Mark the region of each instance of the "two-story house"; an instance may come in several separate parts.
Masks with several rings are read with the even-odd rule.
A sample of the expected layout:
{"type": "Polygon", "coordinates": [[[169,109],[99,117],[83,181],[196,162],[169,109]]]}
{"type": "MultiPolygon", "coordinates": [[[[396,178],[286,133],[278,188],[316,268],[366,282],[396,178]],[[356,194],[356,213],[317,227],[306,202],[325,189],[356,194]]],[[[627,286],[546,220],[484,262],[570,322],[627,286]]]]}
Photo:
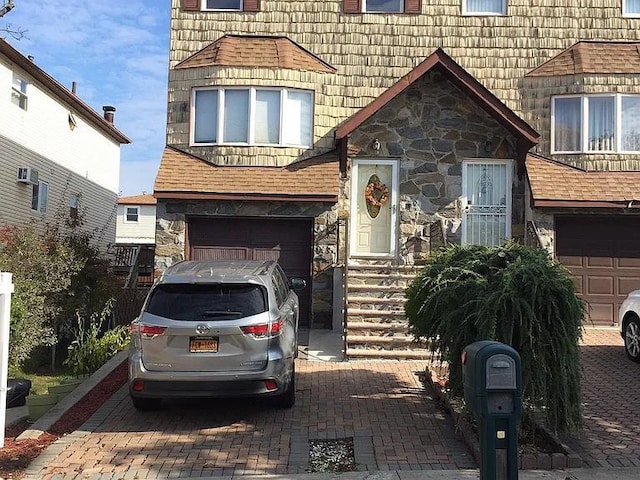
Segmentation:
{"type": "Polygon", "coordinates": [[[593,323],[612,325],[624,294],[640,285],[640,193],[640,3],[636,0],[592,4],[574,0],[525,3],[508,0],[332,0],[320,1],[256,0],[172,0],[167,143],[154,188],[158,214],[156,264],[160,268],[183,258],[279,258],[287,272],[309,280],[302,304],[306,325],[345,328],[349,356],[419,356],[424,354],[408,341],[402,309],[403,286],[428,253],[446,242],[496,245],[510,239],[539,244],[570,268],[582,295],[590,302],[593,323]]]}
{"type": "Polygon", "coordinates": [[[102,250],[115,241],[116,219],[116,202],[119,185],[120,146],[131,142],[114,124],[115,107],[104,107],[104,115],[99,114],[77,96],[74,87],[67,89],[39,67],[32,58],[27,58],[5,41],[0,38],[0,190],[3,196],[0,205],[0,225],[15,225],[33,222],[41,224],[61,224],[60,217],[82,216],[82,227],[93,233],[95,242],[102,250]]]}

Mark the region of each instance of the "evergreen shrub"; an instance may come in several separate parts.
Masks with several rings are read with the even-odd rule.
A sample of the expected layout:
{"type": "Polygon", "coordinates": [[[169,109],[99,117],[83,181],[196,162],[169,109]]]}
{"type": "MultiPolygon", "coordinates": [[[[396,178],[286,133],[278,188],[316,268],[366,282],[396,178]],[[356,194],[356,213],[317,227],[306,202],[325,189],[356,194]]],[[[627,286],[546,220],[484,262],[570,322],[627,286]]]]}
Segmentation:
{"type": "Polygon", "coordinates": [[[571,275],[565,267],[551,258],[545,251],[511,242],[499,247],[469,246],[452,246],[435,254],[428,259],[422,271],[407,288],[405,310],[411,332],[417,339],[429,341],[432,349],[440,354],[443,360],[449,363],[449,387],[452,395],[463,397],[461,353],[467,345],[480,340],[495,340],[510,345],[519,352],[522,361],[524,421],[530,421],[535,411],[543,414],[549,426],[556,430],[569,430],[582,427],[579,341],[582,336],[586,307],[585,302],[577,297],[571,275]]]}

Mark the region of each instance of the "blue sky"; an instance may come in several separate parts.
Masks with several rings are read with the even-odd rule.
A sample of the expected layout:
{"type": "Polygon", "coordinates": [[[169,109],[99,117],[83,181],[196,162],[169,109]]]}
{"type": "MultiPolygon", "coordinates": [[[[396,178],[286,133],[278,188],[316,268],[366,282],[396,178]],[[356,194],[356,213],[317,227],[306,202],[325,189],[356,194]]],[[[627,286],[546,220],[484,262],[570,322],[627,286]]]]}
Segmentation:
{"type": "Polygon", "coordinates": [[[38,66],[69,88],[74,80],[77,84],[77,95],[102,115],[102,105],[112,105],[117,108],[115,119],[116,126],[132,140],[132,144],[122,146],[121,153],[120,190],[122,195],[133,195],[153,191],[153,183],[165,142],[170,0],[14,0],[15,8],[0,19],[0,28],[27,30],[25,39],[15,40],[1,31],[1,35],[24,55],[33,55],[38,66]]]}

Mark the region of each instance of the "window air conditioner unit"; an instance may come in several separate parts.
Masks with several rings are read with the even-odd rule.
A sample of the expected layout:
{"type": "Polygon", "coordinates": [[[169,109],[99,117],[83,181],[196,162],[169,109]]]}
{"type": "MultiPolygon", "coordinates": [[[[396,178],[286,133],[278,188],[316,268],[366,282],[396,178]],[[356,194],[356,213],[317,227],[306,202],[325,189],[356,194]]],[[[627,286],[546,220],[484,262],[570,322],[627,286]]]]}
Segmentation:
{"type": "Polygon", "coordinates": [[[21,183],[32,184],[37,184],[39,180],[39,176],[38,171],[30,167],[18,167],[17,181],[21,183]]]}

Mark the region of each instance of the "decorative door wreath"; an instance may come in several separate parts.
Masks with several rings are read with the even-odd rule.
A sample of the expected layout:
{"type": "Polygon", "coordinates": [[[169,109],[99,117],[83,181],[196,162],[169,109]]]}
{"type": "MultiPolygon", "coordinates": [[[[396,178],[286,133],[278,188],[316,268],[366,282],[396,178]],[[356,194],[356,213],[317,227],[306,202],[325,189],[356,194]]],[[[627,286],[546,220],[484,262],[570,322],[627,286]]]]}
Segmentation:
{"type": "Polygon", "coordinates": [[[381,182],[377,176],[372,176],[365,188],[364,191],[365,200],[369,205],[377,207],[381,207],[385,205],[389,199],[389,190],[387,186],[381,182]]]}

